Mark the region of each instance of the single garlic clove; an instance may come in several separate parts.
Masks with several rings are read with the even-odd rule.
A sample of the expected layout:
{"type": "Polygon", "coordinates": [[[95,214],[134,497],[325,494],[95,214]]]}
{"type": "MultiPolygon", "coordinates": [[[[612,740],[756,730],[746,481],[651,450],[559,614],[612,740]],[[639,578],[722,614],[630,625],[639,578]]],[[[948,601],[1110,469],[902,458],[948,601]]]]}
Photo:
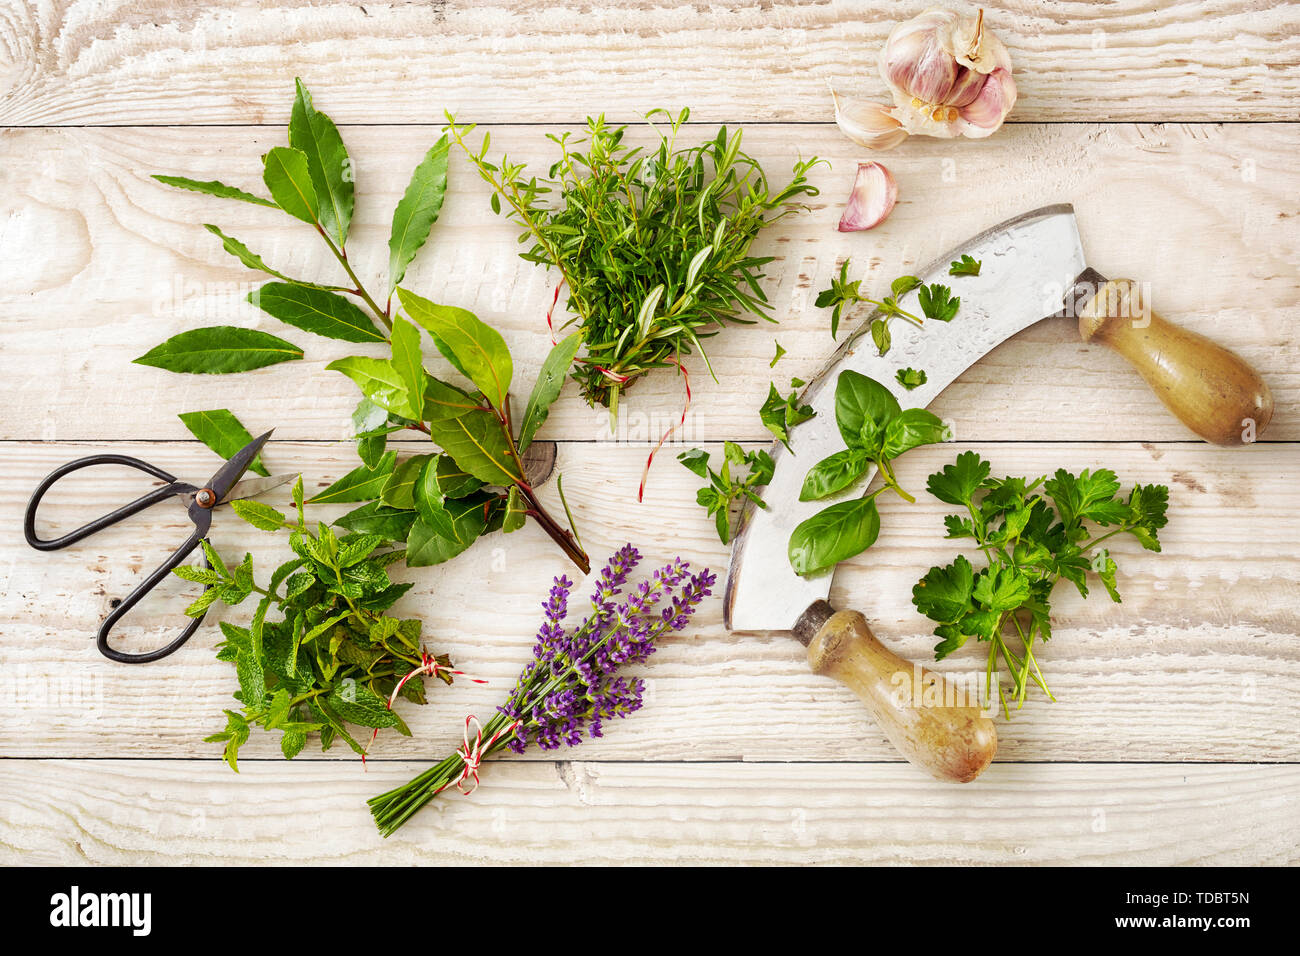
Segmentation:
{"type": "Polygon", "coordinates": [[[1002,125],[1017,99],[1017,88],[1010,72],[1002,69],[997,69],[990,74],[976,99],[959,111],[963,122],[962,135],[973,138],[981,138],[990,135],[1002,125]]]}
{"type": "Polygon", "coordinates": [[[853,188],[847,205],[838,226],[839,232],[851,232],[871,229],[886,219],[894,208],[897,200],[897,184],[887,168],[878,162],[859,163],[853,188]]]}
{"type": "Polygon", "coordinates": [[[832,87],[831,92],[835,110],[835,120],[840,130],[853,142],[873,150],[883,150],[892,148],[902,142],[909,134],[892,115],[888,107],[874,102],[855,100],[841,100],[832,87]]]}

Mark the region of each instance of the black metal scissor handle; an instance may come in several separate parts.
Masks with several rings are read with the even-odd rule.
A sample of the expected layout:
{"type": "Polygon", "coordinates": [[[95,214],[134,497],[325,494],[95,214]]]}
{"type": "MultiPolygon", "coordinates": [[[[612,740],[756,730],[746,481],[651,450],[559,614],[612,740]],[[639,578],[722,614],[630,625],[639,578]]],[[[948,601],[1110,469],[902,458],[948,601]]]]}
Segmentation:
{"type": "MultiPolygon", "coordinates": [[[[174,476],[142,460],[122,455],[94,455],[68,462],[51,472],[37,487],[28,503],[24,518],[24,536],[31,547],[43,551],[59,550],[84,539],[151,506],[174,496],[197,492],[196,487],[176,480],[174,476]],[[124,465],[146,473],[168,483],[145,494],[126,505],[58,538],[47,540],[37,537],[35,529],[36,512],[42,497],[57,481],[73,471],[92,466],[107,464],[124,465]]],[[[108,637],[113,625],[162,581],[192,553],[206,536],[206,527],[197,529],[182,545],[116,606],[102,622],[97,635],[97,647],[104,656],[121,663],[145,663],[166,657],[181,647],[202,623],[202,617],[191,620],[176,639],[162,648],[143,653],[122,652],[108,645],[108,637]]],[[[210,567],[205,553],[204,564],[210,567]]]]}

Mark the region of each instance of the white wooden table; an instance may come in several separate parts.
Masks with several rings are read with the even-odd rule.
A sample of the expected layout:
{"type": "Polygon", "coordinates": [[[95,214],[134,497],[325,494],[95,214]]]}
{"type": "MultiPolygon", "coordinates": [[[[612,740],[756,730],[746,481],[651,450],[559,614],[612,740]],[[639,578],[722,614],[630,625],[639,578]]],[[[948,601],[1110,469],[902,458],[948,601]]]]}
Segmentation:
{"type": "MultiPolygon", "coordinates": [[[[1010,45],[1022,96],[1010,124],[983,142],[910,141],[886,157],[902,193],[891,220],[868,234],[834,231],[860,152],[831,125],[825,85],[883,96],[872,63],[892,21],[923,8],[880,2],[496,4],[188,3],[5,0],[0,18],[0,382],[0,863],[477,862],[1295,863],[1300,857],[1300,556],[1296,555],[1300,379],[1300,5],[1268,2],[988,4],[987,21],[1010,45]],[[180,509],[122,526],[64,552],[37,555],[21,541],[21,509],[40,476],[71,457],[107,450],[142,456],[191,479],[206,476],[216,459],[183,430],[177,412],[228,406],[254,431],[277,427],[266,461],[322,486],[355,465],[346,434],[354,387],[322,366],[346,350],[313,340],[308,361],[233,377],[173,376],[129,361],[179,329],[217,321],[275,329],[241,299],[254,280],[199,225],[215,220],[294,274],[330,276],[315,238],[271,212],[172,191],[148,178],[155,171],[255,185],[260,153],[283,141],[295,74],[343,127],[360,183],[352,247],[363,276],[383,271],[389,211],[448,109],[491,130],[495,146],[545,169],[551,155],[543,135],[601,111],[623,122],[652,107],[691,105],[700,137],[720,123],[745,126],[745,143],[777,178],[800,152],[830,158],[815,207],[760,240],[777,257],[768,285],[782,325],[730,330],[713,341],[720,385],[692,364],[696,398],[685,440],[715,450],[723,440],[765,441],[756,412],[772,377],[810,376],[830,352],[829,316],[811,303],[845,254],[881,283],[979,229],[1038,204],[1073,200],[1094,267],[1148,281],[1159,311],[1238,350],[1271,382],[1278,408],[1265,442],[1226,451],[1193,440],[1116,356],[1080,344],[1068,324],[1045,321],[1012,339],[963,375],[935,404],[959,441],[907,455],[899,479],[916,489],[959,449],[976,448],[1003,474],[1110,466],[1125,480],[1169,484],[1171,517],[1160,556],[1118,545],[1123,604],[1058,592],[1055,638],[1039,655],[1059,703],[1036,697],[1000,731],[999,760],[972,786],[943,786],[902,763],[845,688],[807,673],[801,646],[784,635],[729,636],[715,600],[644,668],[651,698],[643,711],[577,750],[492,761],[474,797],[443,797],[387,843],[377,837],[363,803],[453,748],[465,712],[489,713],[528,656],[546,583],[565,566],[539,530],[482,543],[449,565],[409,572],[416,585],[402,604],[464,668],[493,682],[436,693],[429,708],[406,708],[416,739],[383,738],[368,771],[343,747],[282,761],[272,735],[253,736],[236,777],[201,738],[220,727],[235,675],[212,655],[212,624],[169,660],[138,668],[107,663],[92,647],[97,621],[184,531],[180,509]],[[790,354],[769,372],[775,338],[790,354]]],[[[631,538],[653,559],[681,555],[724,571],[728,559],[671,448],[656,460],[644,505],[634,495],[647,444],[679,411],[679,385],[666,373],[641,383],[626,404],[617,436],[567,388],[543,434],[557,441],[567,492],[593,557],[631,538]]],[[[489,212],[486,189],[458,159],[442,219],[406,282],[434,299],[472,308],[504,332],[530,381],[549,343],[543,320],[553,287],[544,273],[515,257],[514,229],[489,212]]],[[[942,506],[924,496],[916,507],[887,505],[879,544],[839,570],[832,598],[864,607],[881,637],[903,655],[924,661],[934,640],[908,600],[915,579],[954,550],[940,539],[942,506]]],[[[213,532],[220,548],[275,558],[264,537],[224,514],[213,532]]],[[[141,486],[114,472],[93,494],[123,501],[141,486]]],[[[48,513],[63,528],[88,512],[65,496],[48,513]]],[[[973,646],[941,665],[955,671],[983,666],[973,646]]]]}

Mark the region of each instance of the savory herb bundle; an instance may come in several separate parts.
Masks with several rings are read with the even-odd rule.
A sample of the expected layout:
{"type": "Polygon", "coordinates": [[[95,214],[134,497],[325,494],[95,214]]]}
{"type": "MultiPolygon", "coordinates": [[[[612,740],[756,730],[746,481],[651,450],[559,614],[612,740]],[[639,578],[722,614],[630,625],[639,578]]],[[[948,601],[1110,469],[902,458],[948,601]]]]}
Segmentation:
{"type": "MultiPolygon", "coordinates": [[[[466,310],[432,302],[399,285],[438,217],[446,190],[449,139],[442,137],[422,158],[393,214],[385,292],[371,295],[348,258],[347,242],[354,201],[353,168],[339,131],[299,81],[289,126],[289,145],[273,147],[263,158],[263,179],[270,199],[218,182],[167,176],[154,177],[171,186],[281,210],[313,227],[338,263],[347,283],[326,284],[286,277],[243,243],[214,225],[205,225],[240,262],[275,279],[250,293],[249,302],[288,326],[332,339],[387,348],[389,356],[354,355],[328,365],[353,380],[363,395],[353,417],[361,465],[309,501],[364,504],[338,521],[342,527],[406,544],[405,561],[412,566],[435,564],[461,553],[479,537],[499,529],[510,532],[532,517],[585,574],[590,564],[574,532],[550,514],[529,482],[521,457],[558,396],[580,339],[574,334],[551,351],[518,420],[512,404],[513,359],[503,337],[466,310]],[[427,434],[442,450],[401,460],[385,447],[390,434],[406,430],[427,434]],[[423,368],[421,329],[466,381],[459,385],[438,379],[423,368]],[[394,309],[395,296],[405,316],[394,309]]],[[[135,361],[184,374],[240,372],[303,358],[302,347],[257,329],[215,326],[182,331],[135,361]]],[[[181,416],[199,438],[218,450],[244,430],[227,410],[181,416]]]]}
{"type": "Polygon", "coordinates": [[[450,115],[447,129],[494,191],[491,206],[523,227],[524,259],[555,268],[568,291],[567,301],[586,348],[572,372],[589,404],[608,406],[615,423],[620,393],[652,368],[679,367],[681,356],[703,350],[701,341],[731,322],[750,322],[740,312],[770,318],[767,297],[760,284],[769,257],[752,256],[749,248],[761,229],[787,215],[795,198],[819,193],[805,178],[817,159],[795,162],[791,183],[774,190],[757,161],[741,150],[742,134],[722,128],[710,141],[682,148],[676,142],[690,115],[685,108],[675,117],[663,110],[651,111],[646,120],[663,117],[669,124],[649,150],[624,143],[627,126],[610,127],[602,117],[588,119],[585,136],[549,135],[561,154],[543,179],[507,157],[489,162],[489,136],[475,149],[466,142],[474,126],[458,126],[450,115]]]}

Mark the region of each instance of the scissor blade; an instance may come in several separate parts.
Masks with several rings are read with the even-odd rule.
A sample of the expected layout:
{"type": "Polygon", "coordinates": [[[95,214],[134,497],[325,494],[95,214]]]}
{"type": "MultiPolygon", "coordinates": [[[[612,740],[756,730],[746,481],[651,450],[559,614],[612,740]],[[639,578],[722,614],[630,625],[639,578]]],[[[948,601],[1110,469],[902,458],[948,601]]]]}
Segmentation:
{"type": "Polygon", "coordinates": [[[255,497],[295,479],[297,474],[280,475],[245,479],[237,482],[218,503],[223,504],[231,501],[255,497]]]}
{"type": "Polygon", "coordinates": [[[206,486],[215,493],[217,501],[224,500],[233,487],[243,475],[253,460],[261,450],[273,432],[273,429],[253,440],[228,460],[209,480],[206,486]]]}

